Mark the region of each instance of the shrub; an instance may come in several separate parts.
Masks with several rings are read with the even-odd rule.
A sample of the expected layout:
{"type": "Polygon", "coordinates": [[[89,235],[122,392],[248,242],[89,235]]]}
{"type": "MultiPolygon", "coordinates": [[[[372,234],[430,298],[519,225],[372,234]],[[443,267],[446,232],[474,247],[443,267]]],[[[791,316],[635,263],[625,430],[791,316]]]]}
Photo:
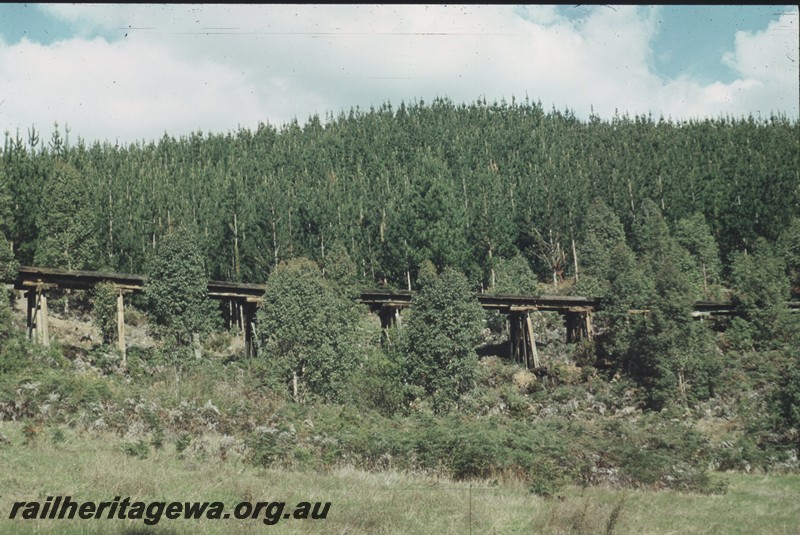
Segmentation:
{"type": "Polygon", "coordinates": [[[192,438],[189,433],[183,432],[178,436],[176,440],[175,445],[176,452],[181,453],[190,445],[192,438]]]}
{"type": "Polygon", "coordinates": [[[531,481],[529,488],[530,492],[543,497],[553,497],[564,486],[570,482],[564,470],[552,460],[546,457],[540,457],[534,461],[529,473],[531,481]]]}
{"type": "MultiPolygon", "coordinates": [[[[12,280],[16,277],[18,266],[9,243],[6,239],[1,229],[0,231],[0,347],[10,335],[12,331],[11,326],[11,310],[9,306],[9,295],[5,288],[4,282],[12,280]]],[[[0,229],[2,226],[2,220],[0,220],[0,229]]]]}
{"type": "Polygon", "coordinates": [[[368,351],[363,361],[350,377],[349,386],[345,389],[347,401],[355,405],[368,409],[373,409],[384,415],[389,416],[401,410],[403,406],[405,391],[403,385],[403,375],[402,362],[398,357],[395,351],[385,352],[376,349],[368,351]]]}
{"type": "Polygon", "coordinates": [[[800,349],[790,362],[781,381],[778,388],[774,391],[773,398],[773,405],[775,406],[778,417],[776,419],[778,428],[783,430],[793,428],[796,430],[795,435],[797,438],[797,446],[800,447],[800,413],[800,349]]]}
{"type": "Polygon", "coordinates": [[[57,427],[51,430],[51,440],[53,444],[59,444],[65,442],[66,438],[64,431],[60,428],[57,427]]]}
{"type": "Polygon", "coordinates": [[[492,290],[495,293],[503,294],[534,295],[538,294],[538,282],[536,277],[527,260],[522,255],[518,254],[510,259],[500,257],[496,259],[496,284],[492,290]]]}
{"type": "Polygon", "coordinates": [[[27,445],[33,444],[42,431],[42,427],[41,424],[34,422],[27,422],[23,427],[22,431],[25,438],[24,443],[27,445]]]}
{"type": "Polygon", "coordinates": [[[293,435],[289,430],[282,430],[276,427],[259,427],[245,439],[245,445],[249,450],[248,459],[255,465],[266,468],[270,466],[287,452],[291,450],[295,443],[293,435]]]}
{"type": "Polygon", "coordinates": [[[207,332],[213,325],[217,316],[215,306],[207,298],[207,288],[208,280],[203,263],[203,259],[193,235],[187,229],[179,228],[167,233],[163,238],[149,268],[148,279],[144,289],[157,332],[163,337],[180,347],[187,347],[192,341],[192,335],[207,332]]]}
{"type": "Polygon", "coordinates": [[[423,286],[413,299],[413,309],[404,333],[402,349],[405,353],[405,378],[408,384],[417,388],[421,394],[431,400],[435,412],[441,412],[454,403],[474,386],[478,361],[475,349],[481,337],[483,310],[469,289],[466,278],[458,272],[448,268],[442,274],[423,286]]]}
{"type": "Polygon", "coordinates": [[[123,444],[122,448],[125,453],[133,457],[141,459],[145,459],[149,456],[150,448],[147,442],[142,439],[135,442],[128,442],[123,444]]]}
{"type": "Polygon", "coordinates": [[[7,375],[28,368],[31,364],[31,357],[29,353],[27,344],[23,341],[21,336],[17,335],[15,336],[10,336],[6,339],[2,341],[2,345],[0,345],[0,376],[7,375]]]}
{"type": "Polygon", "coordinates": [[[154,448],[158,450],[162,448],[164,444],[164,432],[160,425],[155,430],[151,439],[151,444],[154,448]]]}
{"type": "Polygon", "coordinates": [[[117,296],[116,291],[112,285],[105,283],[96,285],[92,292],[93,317],[95,324],[101,332],[104,344],[108,344],[114,341],[117,337],[117,296]]]}
{"type": "Polygon", "coordinates": [[[294,400],[303,401],[308,395],[330,400],[339,399],[359,359],[359,352],[370,343],[361,337],[358,328],[362,311],[345,295],[337,293],[329,282],[325,280],[316,264],[307,259],[300,258],[281,264],[271,273],[266,286],[263,305],[257,315],[260,334],[260,358],[266,378],[275,386],[291,394],[294,400]]]}
{"type": "Polygon", "coordinates": [[[793,333],[792,321],[787,318],[788,312],[786,301],[790,294],[790,282],[785,273],[786,265],[784,259],[780,257],[766,240],[760,238],[756,241],[752,254],[738,253],[733,257],[731,278],[737,310],[749,324],[748,333],[756,350],[762,350],[775,348],[791,340],[793,333]]]}
{"type": "Polygon", "coordinates": [[[750,322],[740,317],[734,317],[725,331],[724,336],[724,341],[733,349],[741,351],[752,351],[754,347],[754,330],[750,322]]]}

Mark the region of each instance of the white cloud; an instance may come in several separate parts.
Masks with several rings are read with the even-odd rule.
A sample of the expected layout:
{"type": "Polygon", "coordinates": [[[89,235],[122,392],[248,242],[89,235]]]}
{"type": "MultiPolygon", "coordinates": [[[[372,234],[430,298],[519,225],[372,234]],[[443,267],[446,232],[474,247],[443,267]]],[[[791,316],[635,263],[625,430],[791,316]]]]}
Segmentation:
{"type": "Polygon", "coordinates": [[[797,71],[798,51],[800,47],[798,24],[798,11],[783,13],[778,21],[770,22],[766,30],[758,32],[737,32],[735,38],[735,51],[724,56],[723,61],[741,75],[748,78],[766,81],[793,81],[796,85],[798,80],[796,75],[797,71]]]}
{"type": "Polygon", "coordinates": [[[0,92],[5,99],[0,116],[1,126],[6,130],[24,130],[32,124],[47,132],[54,121],[69,125],[73,133],[87,139],[119,139],[126,141],[158,138],[166,130],[173,134],[199,130],[236,128],[230,121],[230,117],[241,117],[241,109],[251,110],[255,117],[265,114],[247,77],[223,64],[200,61],[190,64],[178,61],[163,48],[145,44],[133,45],[124,41],[113,43],[98,38],[87,41],[75,39],[43,46],[25,39],[13,46],[0,45],[0,92]]]}
{"type": "Polygon", "coordinates": [[[783,14],[778,21],[771,22],[766,30],[758,32],[736,32],[734,51],[724,55],[721,60],[740,76],[728,84],[719,82],[703,85],[686,77],[680,77],[663,85],[658,94],[657,106],[664,110],[664,115],[675,118],[729,115],[735,116],[758,115],[766,116],[772,113],[783,113],[791,119],[797,119],[799,113],[800,88],[797,51],[800,47],[800,34],[798,30],[798,10],[794,9],[783,14]]]}
{"type": "Polygon", "coordinates": [[[280,124],[296,116],[301,122],[311,114],[338,113],[351,107],[447,96],[456,102],[470,102],[482,96],[494,100],[526,97],[587,117],[591,106],[602,117],[610,117],[615,111],[669,116],[677,118],[776,111],[798,116],[797,9],[761,32],[736,34],[734,52],[723,59],[740,75],[736,82],[701,84],[686,77],[664,80],[652,69],[651,41],[657,30],[658,7],[583,7],[584,18],[570,21],[551,6],[335,5],[56,5],[39,7],[77,28],[77,38],[45,46],[25,41],[12,45],[0,44],[0,115],[0,128],[47,127],[58,120],[86,139],[134,140],[159,138],[165,130],[171,135],[183,135],[196,130],[223,132],[264,121],[280,124]]]}
{"type": "Polygon", "coordinates": [[[798,66],[800,62],[800,31],[798,25],[798,11],[796,7],[792,12],[786,12],[776,21],[771,22],[766,30],[758,32],[736,32],[734,53],[724,55],[723,60],[740,75],[738,93],[732,100],[742,108],[765,114],[772,112],[784,111],[790,117],[796,118],[798,114],[798,101],[800,101],[800,78],[798,66]]]}

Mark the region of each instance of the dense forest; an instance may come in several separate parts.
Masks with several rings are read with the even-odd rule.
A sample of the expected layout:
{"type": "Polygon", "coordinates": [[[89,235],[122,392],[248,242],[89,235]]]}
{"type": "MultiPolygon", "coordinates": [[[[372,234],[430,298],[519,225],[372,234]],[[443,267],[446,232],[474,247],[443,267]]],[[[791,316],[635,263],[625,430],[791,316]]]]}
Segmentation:
{"type": "Polygon", "coordinates": [[[323,266],[330,251],[344,251],[356,265],[362,284],[413,288],[423,261],[460,270],[476,291],[496,288],[496,270],[512,259],[523,257],[541,281],[560,285],[595,270],[590,235],[604,218],[590,218],[592,204],[600,200],[621,223],[626,241],[637,255],[645,252],[636,230],[654,208],[702,274],[705,298],[711,285],[726,286],[736,253],[752,252],[759,237],[772,245],[793,242],[788,230],[800,211],[799,124],[784,117],[735,119],[725,118],[680,122],[645,117],[578,120],[571,112],[547,111],[534,102],[454,104],[447,98],[338,114],[275,127],[267,124],[226,134],[200,133],[120,146],[69,141],[68,130],[43,141],[34,130],[6,134],[0,166],[0,227],[20,264],[144,273],[163,235],[173,226],[187,226],[196,232],[210,278],[261,283],[279,262],[298,257],[312,258],[323,266]]]}
{"type": "Polygon", "coordinates": [[[525,480],[536,495],[552,496],[567,484],[724,492],[708,470],[800,471],[800,313],[786,305],[800,294],[800,124],[784,117],[674,121],[644,117],[582,120],[528,101],[460,105],[443,99],[346,113],[226,134],[195,134],[121,146],[75,142],[57,127],[50,140],[7,133],[0,158],[0,281],[12,281],[17,264],[149,274],[143,293],[128,297],[125,323],[139,331],[135,342],[116,333],[118,307],[124,301],[112,286],[100,285],[83,298],[50,290],[60,329],[52,348],[28,342],[19,293],[0,294],[0,420],[18,422],[11,440],[0,433],[0,443],[31,450],[49,427],[53,447],[80,433],[114,438],[122,453],[143,459],[168,444],[175,460],[244,459],[257,466],[327,470],[337,466],[416,471],[462,479],[525,480]],[[574,294],[602,298],[591,338],[565,344],[565,326],[556,314],[530,312],[543,365],[525,370],[497,348],[510,343],[503,316],[482,310],[473,292],[574,294]],[[266,284],[252,333],[259,354],[245,350],[239,326],[223,324],[206,294],[208,278],[266,284]],[[413,288],[413,305],[387,330],[355,297],[365,287],[413,288]],[[732,300],[734,316],[698,322],[691,314],[697,300],[732,300]],[[101,335],[76,336],[90,315],[101,335]]]}

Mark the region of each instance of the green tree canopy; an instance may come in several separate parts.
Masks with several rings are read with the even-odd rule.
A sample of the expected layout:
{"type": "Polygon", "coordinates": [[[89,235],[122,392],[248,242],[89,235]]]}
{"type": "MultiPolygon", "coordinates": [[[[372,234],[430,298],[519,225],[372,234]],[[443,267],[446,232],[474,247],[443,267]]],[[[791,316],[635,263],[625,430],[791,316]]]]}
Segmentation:
{"type": "Polygon", "coordinates": [[[4,282],[12,279],[16,276],[17,265],[10,244],[6,239],[1,230],[0,233],[0,341],[9,333],[11,321],[11,316],[8,304],[9,300],[5,287],[4,282]]]}
{"type": "Polygon", "coordinates": [[[329,280],[335,287],[340,288],[347,293],[356,293],[359,279],[356,266],[343,244],[337,240],[332,243],[329,247],[323,263],[325,278],[329,280]]]}
{"type": "Polygon", "coordinates": [[[12,203],[8,184],[9,180],[7,176],[3,160],[0,160],[0,234],[5,238],[9,237],[13,220],[12,203]]]}
{"type": "Polygon", "coordinates": [[[15,259],[11,244],[6,238],[2,231],[0,231],[0,281],[10,281],[16,277],[18,265],[15,259]]]}
{"type": "Polygon", "coordinates": [[[117,293],[112,284],[102,283],[94,287],[91,298],[92,302],[92,312],[94,323],[99,328],[104,344],[110,343],[117,338],[118,333],[117,316],[117,293]]]}
{"type": "Polygon", "coordinates": [[[691,315],[693,302],[702,294],[700,274],[691,256],[672,235],[658,205],[649,199],[644,199],[640,206],[640,213],[633,227],[634,240],[638,253],[635,266],[631,266],[629,260],[621,265],[627,264],[627,288],[617,286],[611,296],[615,323],[610,336],[632,377],[645,387],[649,404],[655,408],[661,408],[669,403],[679,401],[684,403],[706,398],[712,395],[720,368],[710,331],[703,325],[694,321],[691,315]],[[635,319],[626,319],[628,312],[621,305],[644,310],[635,319]]]}
{"type": "Polygon", "coordinates": [[[208,287],[208,278],[204,269],[203,258],[196,244],[196,238],[191,232],[181,226],[165,234],[150,264],[147,282],[144,290],[152,317],[160,334],[180,346],[188,346],[192,341],[192,335],[206,332],[211,327],[216,310],[207,297],[208,287]]]}
{"type": "Polygon", "coordinates": [[[37,229],[40,237],[34,257],[36,265],[61,268],[73,270],[94,268],[99,251],[94,216],[92,212],[90,185],[73,166],[58,159],[53,164],[48,186],[43,192],[37,220],[37,229]]]}
{"type": "Polygon", "coordinates": [[[260,348],[260,358],[264,360],[268,382],[286,389],[298,402],[313,397],[336,401],[342,393],[342,389],[359,360],[359,344],[364,342],[359,339],[357,326],[362,312],[347,295],[336,291],[335,286],[325,279],[316,263],[303,257],[277,265],[268,278],[263,303],[257,314],[260,348]]]}
{"type": "Polygon", "coordinates": [[[483,311],[470,289],[466,277],[452,268],[445,268],[442,274],[434,278],[427,278],[428,282],[414,295],[410,318],[405,329],[402,344],[406,359],[405,374],[407,384],[412,387],[412,391],[431,400],[434,411],[442,411],[458,401],[459,397],[471,389],[474,383],[477,365],[477,355],[475,349],[480,339],[483,317],[483,311]]]}
{"type": "Polygon", "coordinates": [[[526,258],[522,254],[518,254],[510,258],[497,257],[495,260],[495,271],[496,283],[493,291],[502,294],[535,295],[538,293],[538,281],[526,258]]]}
{"type": "Polygon", "coordinates": [[[715,297],[717,292],[713,291],[715,286],[721,283],[721,265],[718,246],[704,217],[701,213],[698,212],[690,216],[679,220],[676,225],[674,234],[678,244],[689,252],[693,261],[693,267],[702,281],[704,298],[709,299],[715,297]]]}
{"type": "Polygon", "coordinates": [[[758,238],[751,253],[740,252],[734,255],[732,265],[732,282],[733,296],[741,316],[737,326],[747,330],[756,349],[767,349],[778,346],[795,334],[790,331],[793,318],[788,313],[786,302],[790,293],[790,285],[786,274],[786,265],[783,258],[776,252],[774,247],[763,238],[758,238]]]}
{"type": "Polygon", "coordinates": [[[792,294],[796,297],[800,296],[800,217],[794,217],[781,234],[778,243],[778,251],[783,257],[786,264],[792,287],[792,294]]]}
{"type": "Polygon", "coordinates": [[[580,276],[576,291],[585,295],[601,297],[608,296],[611,291],[610,281],[618,276],[619,258],[620,254],[627,256],[628,250],[623,227],[618,217],[601,198],[596,198],[590,205],[587,211],[586,218],[585,236],[581,245],[579,254],[580,276]]]}
{"type": "Polygon", "coordinates": [[[4,287],[4,282],[12,280],[16,275],[18,265],[13,252],[12,245],[6,238],[6,232],[8,228],[8,224],[11,219],[10,200],[8,193],[4,171],[1,163],[0,166],[0,340],[9,332],[11,319],[10,312],[8,305],[8,296],[4,287]]]}
{"type": "Polygon", "coordinates": [[[628,357],[633,377],[645,385],[649,403],[655,408],[660,408],[671,402],[689,403],[705,399],[713,395],[721,364],[715,349],[713,335],[705,325],[694,320],[691,315],[695,289],[689,277],[671,257],[664,256],[653,265],[654,291],[649,313],[638,325],[634,336],[636,343],[630,345],[628,357]]]}

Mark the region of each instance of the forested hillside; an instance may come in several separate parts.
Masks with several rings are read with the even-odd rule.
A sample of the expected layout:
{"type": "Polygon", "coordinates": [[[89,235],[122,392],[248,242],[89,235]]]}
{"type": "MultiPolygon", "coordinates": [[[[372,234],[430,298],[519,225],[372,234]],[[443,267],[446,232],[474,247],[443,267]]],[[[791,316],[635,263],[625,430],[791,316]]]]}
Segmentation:
{"type": "MultiPolygon", "coordinates": [[[[732,470],[795,474],[800,466],[800,313],[786,304],[800,295],[800,124],[781,117],[674,122],[646,117],[585,120],[532,103],[456,104],[441,100],[338,115],[226,134],[201,134],[122,146],[69,142],[66,130],[47,140],[7,132],[0,160],[0,283],[13,280],[19,264],[148,274],[140,295],[107,285],[72,293],[42,285],[24,301],[20,292],[0,292],[0,445],[8,449],[0,469],[17,474],[20,458],[49,478],[68,452],[95,452],[95,442],[112,449],[113,485],[107,491],[93,474],[84,485],[110,496],[142,493],[140,466],[173,468],[197,462],[325,472],[343,467],[525,485],[543,498],[588,486],[723,493],[726,483],[715,472],[732,470]],[[559,314],[529,310],[511,320],[481,308],[474,291],[517,294],[572,293],[601,299],[582,340],[571,339],[559,314]],[[266,283],[253,323],[207,299],[208,278],[266,283]],[[387,326],[354,297],[375,285],[414,289],[412,305],[387,326]],[[532,370],[513,362],[514,335],[523,320],[539,361],[532,370]],[[699,321],[692,314],[697,300],[732,300],[732,315],[699,321]],[[37,335],[48,314],[53,316],[53,337],[37,335]]],[[[717,518],[740,510],[745,531],[762,520],[770,533],[791,532],[796,506],[784,518],[734,492],[717,518]]],[[[18,477],[7,492],[16,496],[43,495],[42,485],[18,477]]],[[[613,533],[625,496],[611,510],[605,533],[613,533]]],[[[578,532],[573,522],[563,532],[596,533],[596,524],[578,532]]],[[[597,517],[580,505],[580,523],[597,517]]],[[[640,517],[652,527],[649,502],[640,517]]]]}
{"type": "MultiPolygon", "coordinates": [[[[330,250],[345,251],[356,265],[363,284],[415,288],[418,269],[425,260],[462,271],[475,290],[495,288],[497,270],[521,254],[542,281],[559,282],[602,271],[602,251],[594,241],[608,217],[589,217],[598,198],[622,224],[622,240],[639,258],[654,252],[642,236],[660,231],[652,226],[662,223],[695,268],[707,297],[713,284],[727,286],[737,252],[753,252],[758,237],[778,246],[789,275],[796,277],[798,254],[790,222],[800,214],[799,123],[780,117],[677,122],[647,117],[577,120],[570,112],[547,111],[534,102],[456,104],[444,99],[363,110],[276,127],[268,125],[224,135],[211,133],[118,146],[67,142],[68,132],[43,141],[35,132],[6,133],[0,169],[0,222],[19,263],[78,269],[105,269],[146,274],[150,257],[169,227],[181,225],[196,230],[211,278],[261,283],[280,261],[305,256],[324,265],[330,250]]],[[[576,288],[602,291],[595,284],[576,288]]]]}

